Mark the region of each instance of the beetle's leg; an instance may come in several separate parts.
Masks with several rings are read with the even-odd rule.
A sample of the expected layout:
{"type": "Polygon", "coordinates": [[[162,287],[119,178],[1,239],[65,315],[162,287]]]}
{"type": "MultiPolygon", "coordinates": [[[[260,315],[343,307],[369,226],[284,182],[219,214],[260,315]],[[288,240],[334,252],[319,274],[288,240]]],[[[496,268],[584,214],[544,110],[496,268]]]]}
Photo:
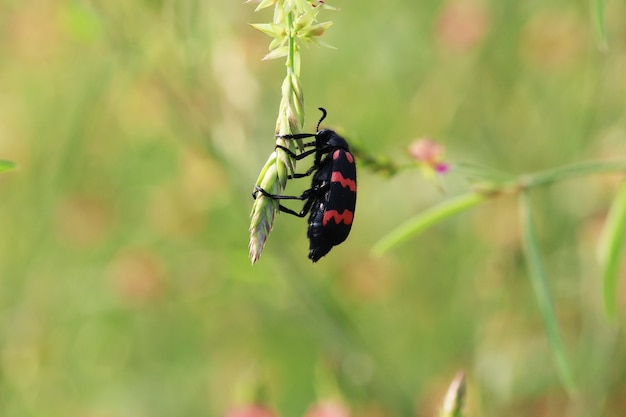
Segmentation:
{"type": "Polygon", "coordinates": [[[309,176],[316,170],[319,168],[315,165],[313,165],[304,173],[294,173],[293,175],[289,175],[287,179],[301,178],[309,176]]]}
{"type": "Polygon", "coordinates": [[[314,199],[313,189],[309,189],[304,191],[301,196],[293,196],[277,195],[269,193],[265,190],[259,186],[255,186],[255,190],[252,195],[255,200],[259,192],[264,196],[274,199],[279,200],[285,199],[294,200],[307,200],[304,205],[302,210],[299,213],[280,204],[279,205],[279,210],[286,213],[299,217],[304,217],[310,210],[312,206],[314,199]]]}
{"type": "Polygon", "coordinates": [[[318,134],[314,133],[301,133],[299,134],[278,135],[275,135],[276,138],[278,138],[290,140],[297,140],[312,137],[314,137],[318,134]]]}
{"type": "Polygon", "coordinates": [[[255,200],[259,192],[264,196],[274,199],[279,200],[283,199],[288,200],[303,200],[307,199],[312,191],[313,189],[305,190],[302,195],[298,196],[280,195],[270,193],[265,190],[259,186],[255,186],[252,195],[255,200]]]}
{"type": "Polygon", "coordinates": [[[307,200],[303,209],[300,213],[299,213],[280,204],[279,205],[279,210],[282,212],[299,217],[301,218],[306,216],[306,215],[310,209],[311,204],[308,202],[312,200],[307,200]],[[307,204],[309,205],[308,210],[307,208],[307,204]]]}
{"type": "MultiPolygon", "coordinates": [[[[317,152],[320,154],[329,153],[333,149],[328,147],[317,148],[308,150],[300,154],[296,154],[289,149],[285,147],[280,145],[276,145],[275,147],[283,150],[294,159],[299,160],[317,152]]],[[[293,175],[289,175],[288,179],[300,178],[310,176],[319,166],[319,162],[317,162],[304,173],[294,173],[293,175]]],[[[313,142],[303,145],[306,146],[312,146],[316,144],[313,142]]]]}
{"type": "Polygon", "coordinates": [[[285,147],[280,145],[276,145],[275,148],[278,148],[284,151],[291,157],[297,160],[299,160],[304,158],[310,155],[315,153],[318,149],[311,149],[303,152],[299,154],[297,154],[293,152],[289,149],[285,147]]]}

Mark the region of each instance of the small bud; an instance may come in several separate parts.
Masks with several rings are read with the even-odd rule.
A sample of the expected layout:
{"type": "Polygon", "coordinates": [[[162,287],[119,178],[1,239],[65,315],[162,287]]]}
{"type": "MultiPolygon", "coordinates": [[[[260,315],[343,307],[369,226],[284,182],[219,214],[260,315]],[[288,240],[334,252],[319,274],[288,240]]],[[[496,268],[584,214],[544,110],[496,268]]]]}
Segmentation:
{"type": "Polygon", "coordinates": [[[441,410],[440,417],[462,417],[463,413],[463,408],[465,400],[466,384],[466,380],[464,372],[460,371],[455,377],[448,389],[441,410]]]}
{"type": "Polygon", "coordinates": [[[329,21],[327,22],[320,23],[313,25],[311,25],[306,32],[302,33],[303,38],[304,37],[317,37],[322,36],[325,32],[332,24],[333,23],[329,21]]]}

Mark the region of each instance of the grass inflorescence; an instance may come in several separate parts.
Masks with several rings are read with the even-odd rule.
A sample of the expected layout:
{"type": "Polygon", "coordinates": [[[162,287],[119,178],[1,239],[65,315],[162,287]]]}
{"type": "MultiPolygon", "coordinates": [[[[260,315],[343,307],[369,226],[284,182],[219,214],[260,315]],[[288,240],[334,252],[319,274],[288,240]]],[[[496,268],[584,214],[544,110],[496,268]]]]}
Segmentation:
{"type": "MultiPolygon", "coordinates": [[[[281,98],[274,136],[277,144],[293,150],[301,144],[296,141],[281,139],[281,136],[300,133],[304,124],[304,96],[300,77],[301,59],[299,50],[301,42],[313,42],[324,45],[319,38],[333,22],[317,22],[319,12],[324,9],[335,9],[323,2],[304,0],[260,0],[256,11],[274,5],[274,15],[271,23],[253,24],[253,27],[273,38],[268,53],[263,59],[286,58],[286,75],[281,87],[281,98]]],[[[265,243],[273,225],[274,219],[279,210],[279,206],[276,200],[259,194],[255,198],[251,213],[249,253],[253,264],[260,258],[265,243]]],[[[272,194],[280,194],[285,188],[289,175],[295,171],[295,160],[286,152],[276,147],[264,165],[255,184],[272,194]]]]}

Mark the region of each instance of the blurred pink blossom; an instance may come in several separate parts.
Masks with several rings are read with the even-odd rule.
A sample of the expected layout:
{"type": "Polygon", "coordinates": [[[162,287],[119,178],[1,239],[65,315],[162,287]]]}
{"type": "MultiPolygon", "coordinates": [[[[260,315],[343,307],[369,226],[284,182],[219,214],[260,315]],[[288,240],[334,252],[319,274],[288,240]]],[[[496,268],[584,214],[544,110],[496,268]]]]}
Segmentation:
{"type": "Polygon", "coordinates": [[[430,139],[418,139],[409,146],[408,150],[410,155],[421,164],[425,175],[431,177],[435,174],[446,174],[450,166],[444,161],[444,156],[445,150],[443,146],[430,139]]]}
{"type": "Polygon", "coordinates": [[[304,417],[350,417],[349,410],[341,402],[334,400],[325,400],[312,405],[307,411],[304,417]]]}
{"type": "Polygon", "coordinates": [[[479,2],[475,0],[452,0],[444,6],[436,22],[435,33],[440,43],[450,49],[460,52],[464,52],[470,49],[484,38],[489,26],[489,20],[486,8],[479,2]]]}

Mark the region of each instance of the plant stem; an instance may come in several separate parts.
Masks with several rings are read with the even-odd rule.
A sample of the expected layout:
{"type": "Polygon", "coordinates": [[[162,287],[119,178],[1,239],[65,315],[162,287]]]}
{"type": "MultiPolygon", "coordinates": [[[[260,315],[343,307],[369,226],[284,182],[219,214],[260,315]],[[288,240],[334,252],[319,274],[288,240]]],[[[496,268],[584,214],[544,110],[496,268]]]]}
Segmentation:
{"type": "Polygon", "coordinates": [[[511,180],[487,182],[482,182],[474,186],[473,191],[442,202],[406,221],[383,237],[374,245],[373,252],[379,255],[427,229],[435,224],[476,205],[484,200],[502,195],[517,194],[537,187],[544,186],[560,181],[585,175],[605,173],[626,172],[626,161],[592,161],[564,166],[531,174],[522,175],[511,180]]]}
{"type": "Polygon", "coordinates": [[[517,183],[525,189],[548,185],[561,180],[582,176],[593,174],[606,173],[624,171],[626,172],[626,161],[590,161],[575,164],[567,165],[525,176],[520,179],[517,183]]]}

